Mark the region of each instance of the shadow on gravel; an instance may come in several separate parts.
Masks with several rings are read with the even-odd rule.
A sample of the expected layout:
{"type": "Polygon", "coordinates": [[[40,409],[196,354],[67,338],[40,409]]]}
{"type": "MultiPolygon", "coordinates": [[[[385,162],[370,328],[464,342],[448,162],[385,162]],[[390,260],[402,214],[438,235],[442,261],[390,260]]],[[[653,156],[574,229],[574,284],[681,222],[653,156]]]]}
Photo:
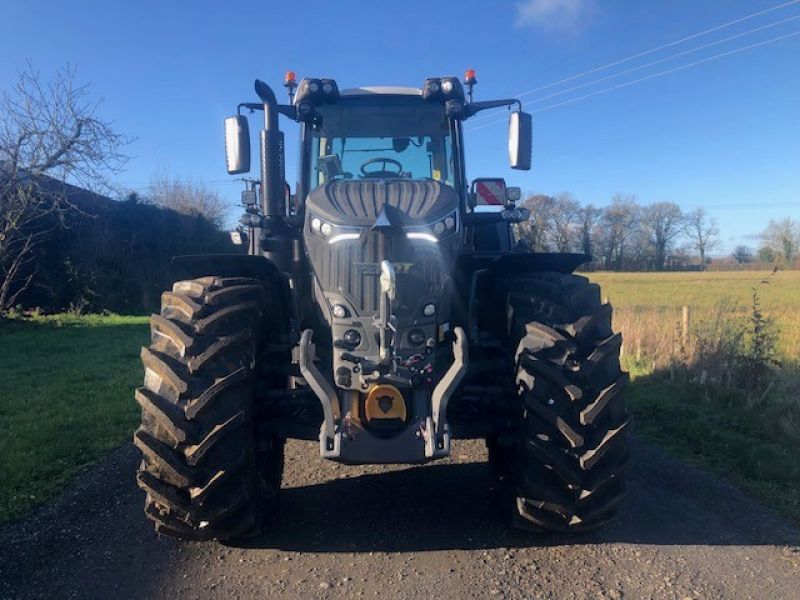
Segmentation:
{"type": "Polygon", "coordinates": [[[283,490],[281,511],[268,536],[248,541],[247,547],[279,548],[285,550],[319,552],[403,552],[433,550],[619,543],[669,545],[765,545],[797,544],[800,539],[797,531],[773,514],[725,483],[693,468],[684,465],[634,440],[632,446],[634,465],[630,472],[628,492],[617,521],[595,532],[565,535],[533,535],[510,528],[503,518],[487,465],[483,463],[433,465],[380,474],[365,475],[283,490]]]}

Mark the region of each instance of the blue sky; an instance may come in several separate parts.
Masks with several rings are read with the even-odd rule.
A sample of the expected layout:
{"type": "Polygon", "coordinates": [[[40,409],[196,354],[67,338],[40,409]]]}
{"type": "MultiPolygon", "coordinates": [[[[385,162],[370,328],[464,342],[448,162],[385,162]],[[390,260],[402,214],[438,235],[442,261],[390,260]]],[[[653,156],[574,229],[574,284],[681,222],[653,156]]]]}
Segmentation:
{"type": "MultiPolygon", "coordinates": [[[[511,96],[579,74],[781,4],[787,0],[578,0],[345,2],[261,2],[253,5],[224,2],[101,2],[77,0],[71,2],[5,0],[0,28],[0,88],[7,88],[27,60],[45,77],[67,63],[77,67],[80,80],[91,83],[94,95],[103,98],[102,115],[115,121],[119,130],[138,139],[129,150],[135,156],[118,182],[142,192],[157,171],[213,185],[235,204],[242,185],[225,174],[222,145],[222,121],[240,101],[255,100],[251,82],[258,77],[279,88],[286,69],[304,76],[330,76],[343,87],[371,84],[420,85],[425,77],[478,70],[478,99],[511,96]]],[[[506,165],[505,125],[492,117],[476,122],[467,140],[469,176],[503,176],[526,191],[549,193],[569,190],[581,201],[604,205],[617,192],[636,194],[643,203],[671,199],[687,209],[703,205],[718,219],[728,249],[738,243],[757,244],[752,238],[771,218],[800,217],[800,34],[553,108],[557,103],[800,30],[799,18],[574,91],[542,100],[547,95],[799,15],[800,1],[775,10],[633,60],[524,96],[535,116],[534,169],[528,173],[510,171],[506,165]]],[[[287,125],[289,180],[293,181],[296,129],[287,125]]]]}

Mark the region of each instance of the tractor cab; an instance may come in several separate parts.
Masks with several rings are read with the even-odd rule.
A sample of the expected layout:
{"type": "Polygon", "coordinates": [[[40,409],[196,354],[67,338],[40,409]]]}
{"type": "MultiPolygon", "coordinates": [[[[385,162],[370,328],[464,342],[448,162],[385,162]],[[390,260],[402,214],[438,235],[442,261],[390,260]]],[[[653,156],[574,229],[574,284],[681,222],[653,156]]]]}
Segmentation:
{"type": "MultiPolygon", "coordinates": [[[[268,173],[262,185],[263,220],[252,234],[261,239],[263,254],[290,276],[302,299],[300,320],[316,333],[316,343],[301,341],[300,353],[309,356],[302,376],[315,382],[321,401],[329,406],[321,446],[323,456],[346,462],[420,462],[450,453],[446,413],[447,400],[466,370],[466,337],[457,323],[465,308],[455,296],[458,257],[466,252],[490,250],[501,253],[510,249],[510,224],[521,220],[520,210],[511,211],[515,197],[502,180],[477,180],[470,190],[464,167],[463,122],[484,109],[517,105],[509,124],[509,157],[512,168],[529,169],[531,137],[530,116],[520,111],[518,100],[469,102],[457,77],[427,78],[422,87],[363,87],[340,91],[334,79],[304,79],[298,84],[288,77],[291,105],[273,105],[273,96],[265,84],[255,86],[264,103],[265,129],[262,133],[262,172],[268,173]],[[271,143],[280,152],[284,139],[272,121],[277,113],[299,122],[301,154],[293,212],[272,203],[270,173],[282,178],[283,160],[275,167],[269,164],[271,143]],[[349,438],[336,431],[336,414],[358,435],[349,438]],[[330,365],[328,373],[316,373],[311,351],[321,364],[330,365]],[[482,211],[484,201],[498,210],[482,211]],[[372,406],[382,398],[385,411],[372,406]]],[[[238,171],[229,159],[246,154],[239,134],[228,137],[229,172],[238,171]]],[[[247,122],[237,116],[230,119],[229,130],[247,130],[247,122]]]]}

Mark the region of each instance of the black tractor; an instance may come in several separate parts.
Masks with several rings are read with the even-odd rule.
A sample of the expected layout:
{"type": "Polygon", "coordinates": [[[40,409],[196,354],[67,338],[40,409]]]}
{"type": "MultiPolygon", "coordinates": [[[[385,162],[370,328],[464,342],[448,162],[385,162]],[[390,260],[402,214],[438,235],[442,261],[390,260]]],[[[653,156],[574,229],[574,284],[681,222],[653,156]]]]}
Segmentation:
{"type": "Polygon", "coordinates": [[[333,79],[286,79],[290,103],[280,105],[268,84],[254,82],[259,102],[243,103],[224,124],[228,173],[241,174],[250,171],[250,133],[244,110],[264,112],[264,127],[260,133],[261,177],[242,194],[246,208],[239,237],[248,247],[247,254],[186,256],[173,258],[173,284],[151,322],[152,344],[142,350],[145,383],[135,392],[143,418],[133,440],[144,456],[136,479],[146,494],[145,510],[159,532],[184,539],[240,539],[262,532],[277,508],[286,438],[318,441],[321,457],[348,464],[423,463],[448,456],[453,439],[484,439],[503,506],[513,524],[535,531],[571,531],[592,528],[611,520],[624,492],[623,474],[629,459],[625,437],[629,421],[621,394],[628,380],[619,363],[621,337],[611,330],[611,305],[601,303],[600,287],[572,271],[589,259],[588,255],[537,253],[515,238],[515,225],[530,218],[528,209],[515,207],[521,191],[498,179],[466,180],[463,123],[484,109],[509,108],[509,167],[528,170],[531,162],[531,118],[516,100],[472,101],[474,73],[468,71],[463,83],[455,77],[427,78],[421,88],[365,87],[340,91],[333,79]],[[294,193],[284,180],[284,137],[278,126],[280,115],[299,125],[300,156],[294,193]]]}

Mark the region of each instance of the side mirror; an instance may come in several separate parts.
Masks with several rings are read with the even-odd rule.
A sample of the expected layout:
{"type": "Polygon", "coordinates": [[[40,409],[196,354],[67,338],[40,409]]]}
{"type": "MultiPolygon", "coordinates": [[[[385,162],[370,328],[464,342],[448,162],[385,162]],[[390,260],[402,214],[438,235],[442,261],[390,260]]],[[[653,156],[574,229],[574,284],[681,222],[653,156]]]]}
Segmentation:
{"type": "Polygon", "coordinates": [[[225,119],[225,145],[227,172],[232,175],[250,172],[250,138],[248,121],[246,117],[241,115],[236,115],[225,119]]]}
{"type": "Polygon", "coordinates": [[[532,119],[530,114],[520,111],[510,113],[509,122],[508,144],[509,152],[509,164],[512,169],[525,170],[530,170],[531,166],[532,148],[532,119]]]}

